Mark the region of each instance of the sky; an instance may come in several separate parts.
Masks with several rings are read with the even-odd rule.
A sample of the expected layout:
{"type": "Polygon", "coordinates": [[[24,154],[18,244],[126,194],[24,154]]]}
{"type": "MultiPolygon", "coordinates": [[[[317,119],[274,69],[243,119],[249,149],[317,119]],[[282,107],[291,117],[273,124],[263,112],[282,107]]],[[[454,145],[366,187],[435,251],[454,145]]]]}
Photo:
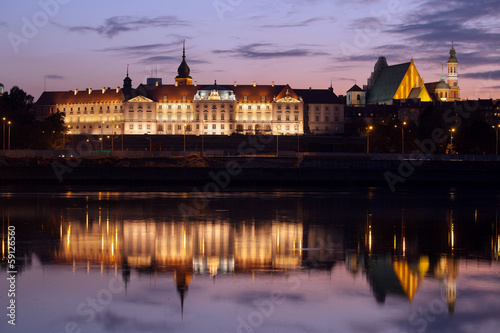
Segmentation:
{"type": "Polygon", "coordinates": [[[121,0],[24,0],[20,1],[4,1],[0,7],[0,79],[7,91],[16,84],[37,99],[43,91],[83,89],[122,86],[128,65],[134,88],[147,80],[153,70],[167,84],[173,84],[182,55],[182,41],[186,41],[186,55],[193,79],[200,84],[233,84],[235,80],[240,84],[272,84],[290,84],[292,88],[327,88],[332,84],[337,95],[343,95],[355,83],[362,86],[370,75],[379,56],[386,56],[389,66],[413,60],[425,82],[439,81],[443,65],[445,70],[450,48],[453,41],[459,63],[459,84],[462,98],[500,98],[500,2],[496,0],[453,0],[437,2],[433,0],[197,0],[172,1],[158,0],[137,1],[121,0]]]}

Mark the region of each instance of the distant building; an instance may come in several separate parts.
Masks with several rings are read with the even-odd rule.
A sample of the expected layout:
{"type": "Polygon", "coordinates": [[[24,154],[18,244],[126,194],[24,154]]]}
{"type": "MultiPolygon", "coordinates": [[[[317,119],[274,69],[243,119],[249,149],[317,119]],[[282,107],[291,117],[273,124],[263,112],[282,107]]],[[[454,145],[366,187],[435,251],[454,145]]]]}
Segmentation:
{"type": "Polygon", "coordinates": [[[5,88],[3,84],[1,82],[0,84],[0,96],[2,96],[4,94],[5,90],[5,88]]]}
{"type": "Polygon", "coordinates": [[[349,106],[358,107],[365,106],[366,102],[366,92],[362,89],[356,84],[348,90],[346,94],[346,106],[351,107],[349,106]]]}
{"type": "Polygon", "coordinates": [[[441,77],[441,80],[437,82],[433,82],[425,84],[428,91],[433,100],[447,102],[460,101],[460,89],[458,85],[458,61],[456,57],[456,52],[452,44],[450,51],[450,56],[447,63],[448,72],[446,80],[443,73],[441,77]]]}
{"type": "Polygon", "coordinates": [[[374,71],[368,80],[368,84],[365,88],[367,95],[367,104],[392,104],[393,100],[412,99],[418,99],[424,102],[431,101],[431,98],[425,87],[423,80],[418,71],[412,59],[409,63],[398,64],[389,67],[384,57],[380,57],[375,66],[374,71]]]}
{"type": "Polygon", "coordinates": [[[251,85],[240,85],[236,83],[227,85],[198,85],[190,75],[190,69],[187,63],[184,44],[182,59],[174,85],[163,85],[160,78],[149,78],[147,84],[141,84],[136,88],[132,88],[132,79],[127,75],[123,82],[123,87],[114,89],[109,88],[48,92],[44,92],[35,104],[35,111],[37,119],[43,119],[57,112],[65,112],[65,123],[70,127],[72,134],[110,135],[114,134],[213,135],[247,134],[300,135],[305,133],[304,129],[309,128],[312,134],[335,134],[344,132],[344,103],[334,94],[333,89],[294,89],[288,85],[259,85],[255,82],[251,85]]]}

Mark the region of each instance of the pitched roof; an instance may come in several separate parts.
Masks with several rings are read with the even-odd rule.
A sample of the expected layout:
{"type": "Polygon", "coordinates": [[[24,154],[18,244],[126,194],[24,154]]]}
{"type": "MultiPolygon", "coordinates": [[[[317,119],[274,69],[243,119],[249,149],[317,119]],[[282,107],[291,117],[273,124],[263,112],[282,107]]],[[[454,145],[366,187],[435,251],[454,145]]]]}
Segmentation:
{"type": "Polygon", "coordinates": [[[362,92],[365,91],[356,84],[354,86],[350,88],[347,92],[352,92],[359,91],[357,92],[362,92]]]}
{"type": "Polygon", "coordinates": [[[305,103],[326,104],[343,104],[336,94],[332,91],[328,89],[296,89],[295,92],[301,97],[302,97],[305,103]]]}
{"type": "Polygon", "coordinates": [[[412,89],[408,97],[408,99],[418,99],[422,91],[422,88],[418,87],[416,87],[412,89]]]}
{"type": "Polygon", "coordinates": [[[435,91],[436,87],[439,82],[438,80],[437,82],[433,82],[427,83],[424,84],[430,96],[433,97],[435,96],[435,91]]]}
{"type": "Polygon", "coordinates": [[[96,90],[90,90],[77,91],[76,95],[74,91],[68,91],[44,92],[34,105],[54,105],[59,104],[102,103],[118,103],[124,101],[124,92],[120,89],[105,89],[104,92],[100,89],[96,90]]]}
{"type": "Polygon", "coordinates": [[[390,66],[383,68],[377,80],[374,85],[373,89],[369,93],[368,104],[374,104],[379,103],[379,104],[391,102],[411,64],[411,62],[390,66]]]}

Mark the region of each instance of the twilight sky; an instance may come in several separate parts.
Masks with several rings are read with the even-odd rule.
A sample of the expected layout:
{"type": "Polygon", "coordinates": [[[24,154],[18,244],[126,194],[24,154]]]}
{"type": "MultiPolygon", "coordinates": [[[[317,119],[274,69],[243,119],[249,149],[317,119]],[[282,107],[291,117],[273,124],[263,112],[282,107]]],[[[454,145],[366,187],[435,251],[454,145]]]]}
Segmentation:
{"type": "Polygon", "coordinates": [[[16,84],[38,99],[46,84],[47,90],[64,90],[121,86],[128,63],[134,87],[145,81],[155,69],[165,84],[172,84],[182,55],[182,40],[186,38],[188,63],[191,68],[191,76],[200,84],[220,83],[261,84],[289,84],[294,88],[327,88],[332,80],[336,94],[344,94],[355,82],[361,86],[365,84],[378,57],[386,55],[389,65],[413,60],[425,82],[438,81],[453,40],[459,63],[459,84],[462,90],[462,98],[500,98],[500,2],[496,0],[449,0],[440,2],[425,0],[193,0],[174,1],[156,0],[141,1],[116,0],[25,0],[21,1],[3,1],[0,12],[0,81],[9,89],[16,84]]]}

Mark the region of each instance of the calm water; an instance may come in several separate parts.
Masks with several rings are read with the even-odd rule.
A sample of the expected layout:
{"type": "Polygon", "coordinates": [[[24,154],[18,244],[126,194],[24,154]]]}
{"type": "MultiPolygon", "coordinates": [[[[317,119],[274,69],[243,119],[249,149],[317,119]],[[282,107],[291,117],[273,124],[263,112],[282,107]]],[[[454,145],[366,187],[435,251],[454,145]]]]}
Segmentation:
{"type": "Polygon", "coordinates": [[[2,221],[2,268],[0,279],[0,332],[347,332],[387,332],[391,333],[454,332],[494,333],[500,331],[500,239],[498,222],[500,191],[447,189],[439,190],[404,190],[392,195],[386,189],[367,188],[301,192],[268,190],[260,192],[227,192],[207,202],[197,201],[192,192],[55,192],[34,193],[16,192],[0,194],[0,217],[2,221]],[[8,226],[15,226],[16,256],[16,326],[8,324],[9,288],[7,258],[8,226]]]}

